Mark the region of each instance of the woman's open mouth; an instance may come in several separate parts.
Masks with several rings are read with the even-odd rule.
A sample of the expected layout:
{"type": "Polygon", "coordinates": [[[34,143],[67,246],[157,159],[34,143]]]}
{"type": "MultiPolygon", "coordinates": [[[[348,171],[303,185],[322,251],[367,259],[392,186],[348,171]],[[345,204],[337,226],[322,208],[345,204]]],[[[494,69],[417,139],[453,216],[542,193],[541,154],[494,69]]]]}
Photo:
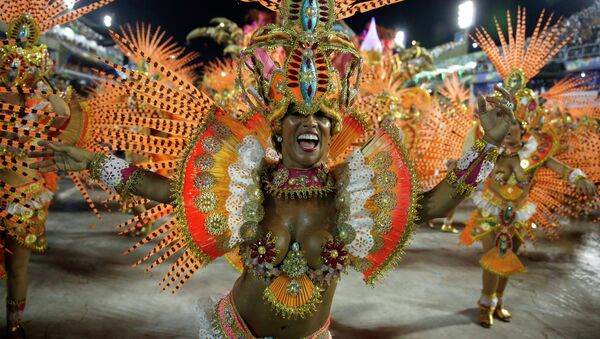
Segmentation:
{"type": "Polygon", "coordinates": [[[312,152],[316,151],[319,144],[319,138],[317,134],[311,133],[303,133],[297,137],[297,141],[301,149],[306,152],[312,152]]]}

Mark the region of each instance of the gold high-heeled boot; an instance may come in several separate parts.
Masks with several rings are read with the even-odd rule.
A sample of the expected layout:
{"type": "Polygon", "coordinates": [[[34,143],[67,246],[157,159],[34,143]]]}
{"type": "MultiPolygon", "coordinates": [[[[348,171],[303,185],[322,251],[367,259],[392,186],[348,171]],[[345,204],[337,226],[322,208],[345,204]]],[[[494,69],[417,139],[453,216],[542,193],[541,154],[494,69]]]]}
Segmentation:
{"type": "Polygon", "coordinates": [[[441,229],[440,229],[442,232],[449,233],[457,234],[459,231],[450,224],[448,224],[444,223],[441,227],[441,229]]]}
{"type": "Polygon", "coordinates": [[[503,303],[502,296],[498,296],[498,303],[496,307],[494,312],[494,316],[500,320],[506,322],[510,322],[512,316],[510,312],[503,307],[503,303]]]}
{"type": "MultiPolygon", "coordinates": [[[[484,298],[493,301],[496,299],[496,294],[490,295],[483,295],[478,301],[478,305],[480,309],[480,314],[479,321],[481,326],[485,328],[490,328],[493,324],[493,317],[495,310],[496,306],[487,306],[481,303],[481,299],[484,298]]],[[[496,302],[492,302],[493,305],[496,302]]]]}
{"type": "Polygon", "coordinates": [[[25,299],[16,301],[11,300],[7,300],[6,304],[7,316],[7,321],[6,338],[11,339],[20,339],[25,338],[25,332],[21,324],[21,316],[24,311],[26,303],[25,299]]]}

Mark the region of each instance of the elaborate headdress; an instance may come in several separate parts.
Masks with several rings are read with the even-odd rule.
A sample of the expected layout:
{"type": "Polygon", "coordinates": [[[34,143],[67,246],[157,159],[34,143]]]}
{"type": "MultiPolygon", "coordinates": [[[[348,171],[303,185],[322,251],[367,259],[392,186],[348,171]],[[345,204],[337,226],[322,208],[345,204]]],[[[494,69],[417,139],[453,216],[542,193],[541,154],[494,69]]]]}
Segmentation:
{"type": "Polygon", "coordinates": [[[513,28],[510,12],[507,12],[508,30],[508,42],[497,20],[495,20],[501,46],[496,46],[495,42],[486,30],[482,28],[477,28],[475,37],[471,37],[482,49],[486,53],[498,72],[504,80],[505,87],[510,88],[518,87],[516,107],[516,116],[521,122],[525,122],[531,127],[539,127],[542,122],[539,103],[532,90],[526,88],[527,82],[537,75],[542,68],[564,47],[570,37],[564,38],[565,28],[561,18],[552,25],[553,13],[545,20],[545,11],[541,13],[534,31],[528,43],[526,37],[526,9],[518,7],[516,28],[513,28]]]}
{"type": "Polygon", "coordinates": [[[7,41],[0,42],[0,84],[20,85],[24,83],[35,81],[44,76],[51,70],[52,62],[48,56],[46,45],[38,45],[41,35],[55,26],[67,23],[109,3],[114,0],[102,0],[78,9],[69,11],[67,2],[59,0],[0,0],[0,20],[7,24],[8,29],[6,33],[7,41]]]}
{"type": "Polygon", "coordinates": [[[279,9],[283,21],[281,25],[267,25],[258,30],[252,38],[250,44],[242,53],[247,67],[254,75],[256,82],[256,88],[247,89],[247,95],[254,106],[261,110],[271,122],[282,119],[291,104],[300,114],[310,115],[320,111],[333,120],[335,131],[339,131],[342,116],[350,105],[357,91],[359,81],[360,56],[354,45],[345,34],[333,30],[334,23],[352,15],[358,11],[363,12],[402,0],[381,0],[360,2],[349,0],[342,1],[328,0],[242,0],[246,2],[259,2],[271,10],[279,9]],[[285,62],[281,64],[271,58],[270,52],[281,48],[286,54],[285,62]]]}

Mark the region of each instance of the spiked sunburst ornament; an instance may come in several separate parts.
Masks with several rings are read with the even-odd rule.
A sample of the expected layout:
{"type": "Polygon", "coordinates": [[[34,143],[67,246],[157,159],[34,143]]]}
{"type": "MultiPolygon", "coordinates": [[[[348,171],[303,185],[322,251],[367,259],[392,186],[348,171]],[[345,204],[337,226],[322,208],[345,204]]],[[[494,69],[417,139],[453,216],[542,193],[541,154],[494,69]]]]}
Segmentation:
{"type": "Polygon", "coordinates": [[[45,45],[38,45],[41,35],[57,25],[61,25],[74,20],[113,1],[114,0],[102,0],[68,12],[68,2],[56,0],[0,0],[0,21],[7,23],[8,29],[6,33],[8,41],[0,41],[0,85],[18,86],[24,84],[33,84],[50,72],[52,64],[45,45]]]}
{"type": "MultiPolygon", "coordinates": [[[[249,45],[243,52],[243,58],[248,69],[254,76],[257,86],[246,90],[253,106],[261,109],[271,122],[281,119],[287,111],[289,105],[294,105],[300,114],[310,115],[319,111],[331,118],[334,124],[334,131],[340,131],[342,117],[352,103],[358,89],[361,59],[360,55],[348,37],[344,34],[333,30],[333,26],[336,21],[352,15],[358,11],[363,12],[402,0],[378,1],[292,0],[284,1],[270,0],[272,1],[259,0],[260,3],[273,10],[279,9],[283,20],[282,25],[268,25],[258,30],[253,36],[249,45]],[[279,49],[285,51],[286,59],[281,65],[270,57],[270,52],[279,49]]],[[[258,2],[254,0],[242,0],[246,2],[258,2]]]]}
{"type": "Polygon", "coordinates": [[[563,38],[566,28],[561,18],[552,25],[553,13],[546,19],[544,10],[540,15],[535,28],[528,42],[526,36],[526,9],[519,7],[517,11],[516,27],[513,27],[510,12],[507,11],[508,33],[506,38],[496,18],[495,21],[501,46],[496,45],[495,41],[485,29],[481,28],[476,29],[475,37],[471,37],[482,49],[487,55],[504,81],[505,88],[519,88],[516,95],[515,110],[516,118],[528,127],[539,128],[543,122],[542,111],[537,98],[531,89],[526,88],[527,82],[537,75],[542,68],[565,46],[571,37],[563,38]]]}

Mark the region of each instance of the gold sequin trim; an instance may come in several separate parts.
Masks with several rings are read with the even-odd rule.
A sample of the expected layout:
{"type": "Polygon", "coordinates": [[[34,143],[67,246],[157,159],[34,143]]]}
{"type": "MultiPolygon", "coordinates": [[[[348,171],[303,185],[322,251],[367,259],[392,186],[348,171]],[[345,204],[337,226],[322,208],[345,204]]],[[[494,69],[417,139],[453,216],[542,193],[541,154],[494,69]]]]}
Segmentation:
{"type": "Polygon", "coordinates": [[[206,229],[209,234],[213,236],[217,236],[223,234],[227,229],[227,218],[223,214],[217,213],[213,213],[215,214],[210,214],[206,220],[205,225],[206,229]]]}
{"type": "Polygon", "coordinates": [[[200,170],[205,171],[209,171],[214,165],[214,158],[209,154],[203,154],[196,157],[195,156],[194,163],[195,167],[200,170]]]}
{"type": "Polygon", "coordinates": [[[219,152],[221,149],[222,145],[220,141],[210,136],[205,138],[202,142],[202,149],[207,152],[211,154],[215,154],[219,152]]]}
{"type": "Polygon", "coordinates": [[[216,180],[213,174],[212,174],[208,172],[204,172],[200,174],[199,174],[194,177],[194,186],[200,190],[208,190],[213,188],[216,184],[216,180]]]}
{"type": "Polygon", "coordinates": [[[214,193],[210,192],[203,192],[195,198],[195,205],[198,210],[203,213],[206,214],[213,212],[216,208],[218,203],[218,198],[214,193]]]}

